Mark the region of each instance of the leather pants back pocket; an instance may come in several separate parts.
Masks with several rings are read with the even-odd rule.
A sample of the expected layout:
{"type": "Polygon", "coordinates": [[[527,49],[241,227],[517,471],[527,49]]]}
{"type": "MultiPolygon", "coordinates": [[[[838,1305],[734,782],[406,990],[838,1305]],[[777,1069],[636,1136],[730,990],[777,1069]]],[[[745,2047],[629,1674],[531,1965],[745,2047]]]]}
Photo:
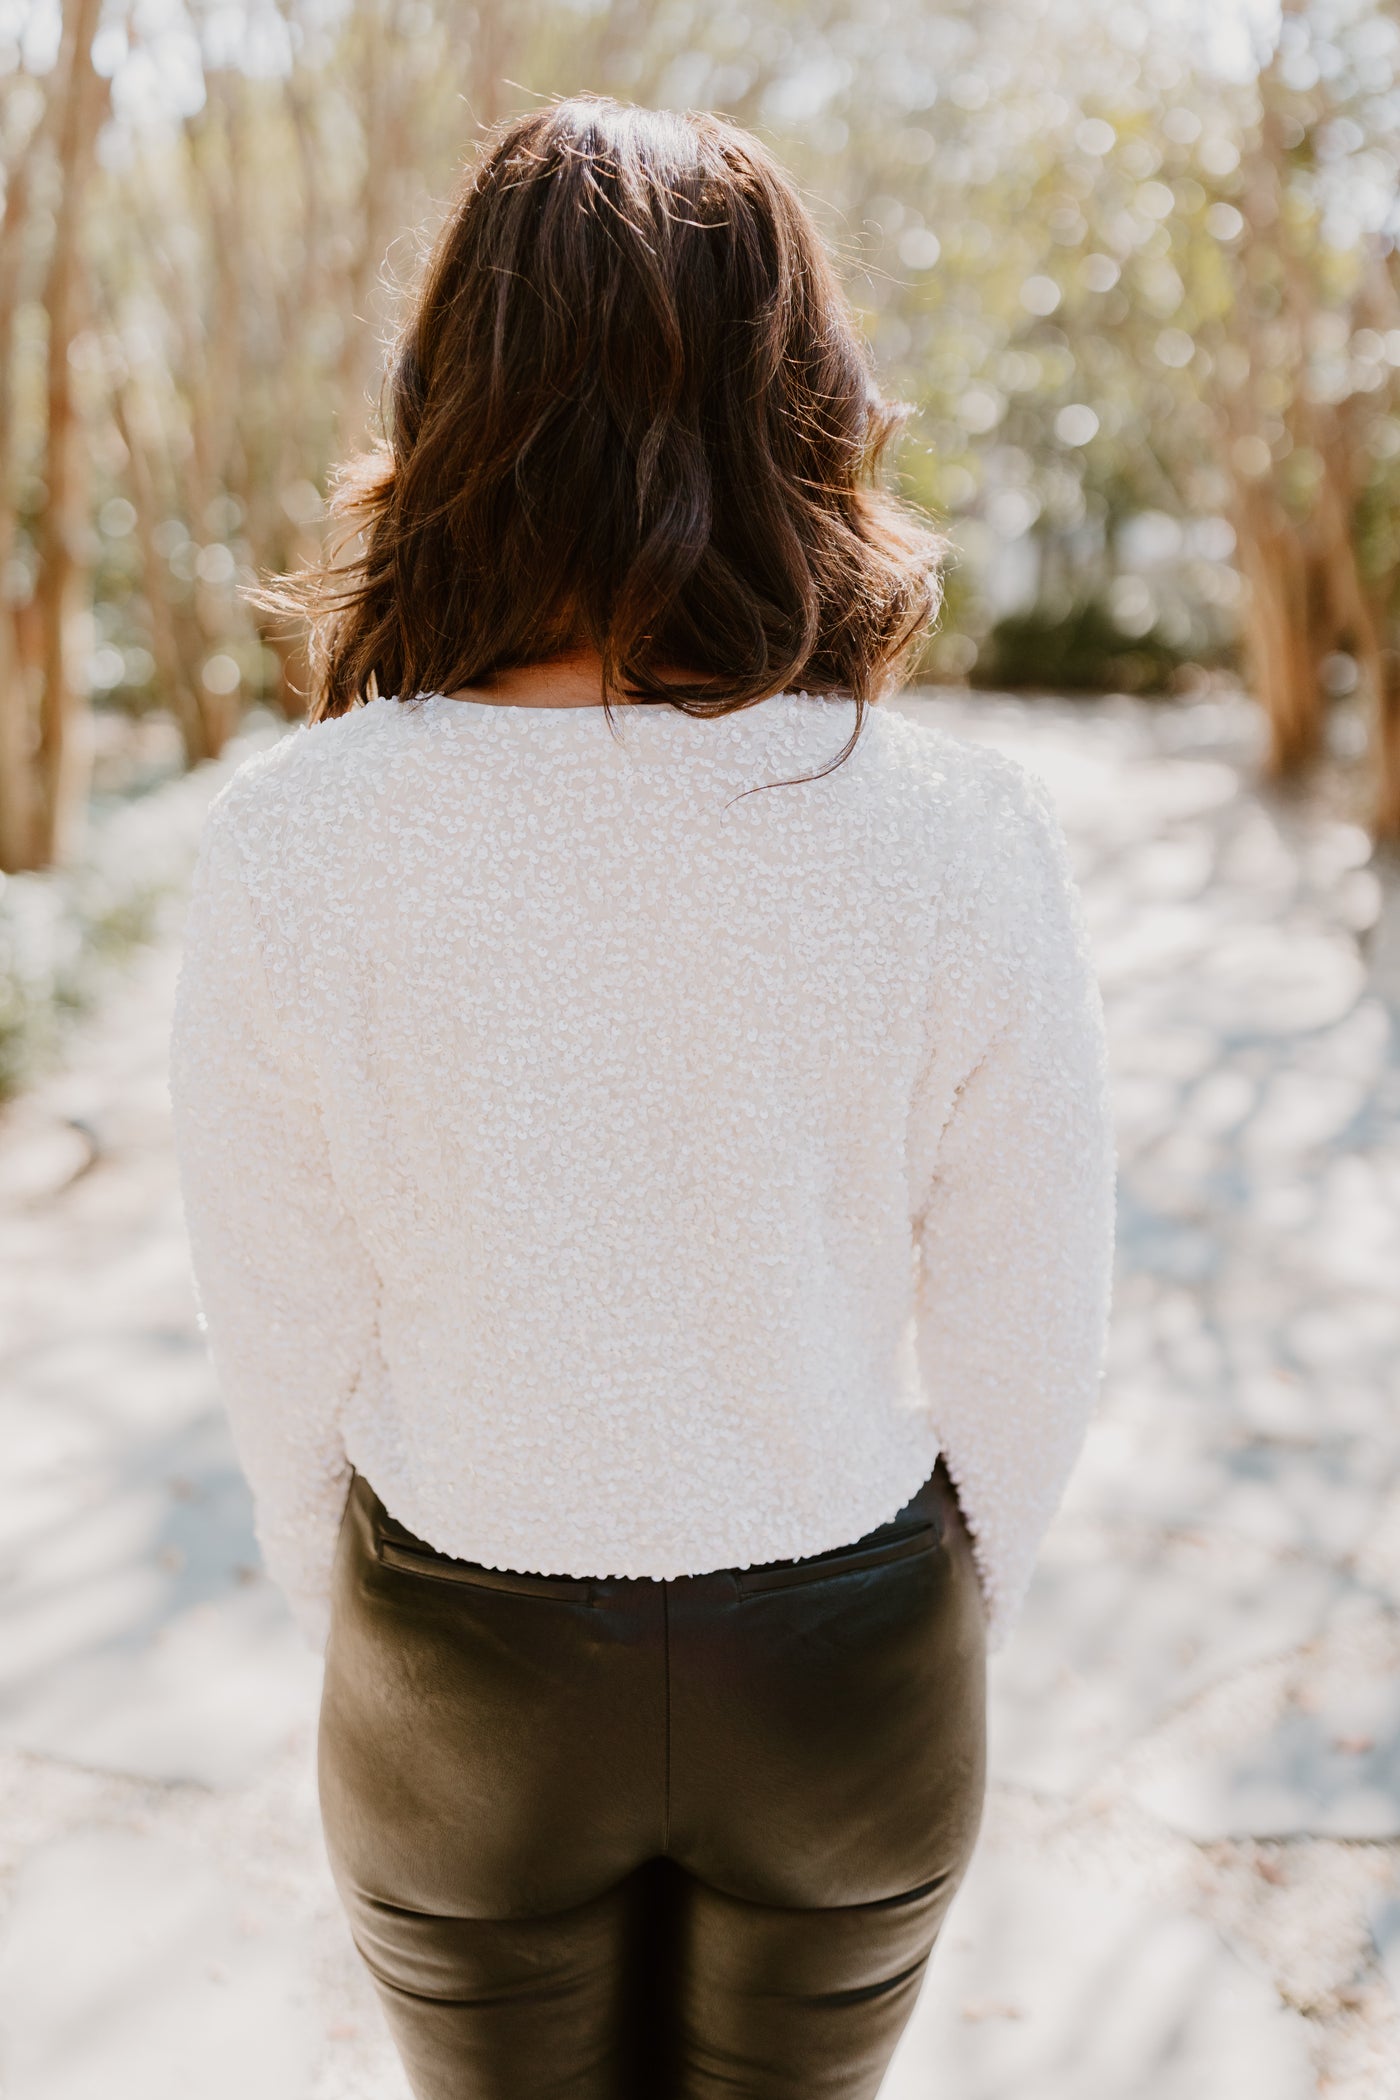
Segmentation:
{"type": "Polygon", "coordinates": [[[585,1579],[498,1569],[444,1555],[408,1534],[386,1528],[382,1522],[374,1526],[375,1556],[381,1565],[430,1580],[541,1600],[593,1603],[595,1584],[585,1579]]]}
{"type": "Polygon", "coordinates": [[[936,1522],[927,1522],[897,1532],[882,1540],[858,1541],[849,1546],[799,1560],[760,1565],[734,1571],[740,1596],[827,1582],[930,1553],[942,1545],[943,1531],[936,1522]]]}

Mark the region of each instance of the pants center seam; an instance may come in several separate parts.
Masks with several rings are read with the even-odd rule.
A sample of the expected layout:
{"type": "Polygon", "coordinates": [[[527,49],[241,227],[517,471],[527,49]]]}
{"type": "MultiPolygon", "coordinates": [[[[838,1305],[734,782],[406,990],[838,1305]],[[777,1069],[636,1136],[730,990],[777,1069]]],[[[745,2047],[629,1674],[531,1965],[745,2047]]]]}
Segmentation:
{"type": "Polygon", "coordinates": [[[662,1845],[663,1852],[669,1852],[671,1797],[671,1668],[669,1612],[669,1585],[663,1581],[662,1588],[663,1620],[663,1680],[664,1714],[663,1822],[662,1845]]]}

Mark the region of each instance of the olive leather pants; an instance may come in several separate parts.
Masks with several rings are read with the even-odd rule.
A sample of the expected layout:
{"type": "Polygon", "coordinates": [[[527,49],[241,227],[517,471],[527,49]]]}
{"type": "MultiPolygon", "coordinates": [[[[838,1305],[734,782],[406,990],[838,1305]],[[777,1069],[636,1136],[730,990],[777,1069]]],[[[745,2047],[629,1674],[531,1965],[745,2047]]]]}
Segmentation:
{"type": "Polygon", "coordinates": [[[852,1545],[809,1558],[669,1580],[555,1578],[495,1571],[438,1554],[392,1519],[362,1476],[354,1477],[339,1539],[319,1741],[320,1799],[331,1864],[356,1944],[372,1974],[417,2100],[872,2100],[913,2006],[940,1924],[973,1850],[984,1794],[984,1620],[968,1535],[942,1464],[897,1517],[852,1545]]]}

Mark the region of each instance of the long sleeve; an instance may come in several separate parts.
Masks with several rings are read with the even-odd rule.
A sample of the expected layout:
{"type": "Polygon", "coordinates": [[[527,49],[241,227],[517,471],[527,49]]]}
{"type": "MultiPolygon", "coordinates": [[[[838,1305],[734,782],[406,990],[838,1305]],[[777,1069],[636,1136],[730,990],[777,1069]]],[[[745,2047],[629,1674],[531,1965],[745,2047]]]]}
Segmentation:
{"type": "Polygon", "coordinates": [[[997,859],[975,905],[979,1037],[963,1037],[965,1067],[927,1088],[917,1138],[932,1166],[916,1221],[918,1350],[924,1390],[973,1538],[988,1607],[990,1646],[1002,1645],[1019,1611],[1038,1549],[1077,1458],[1100,1381],[1111,1283],[1114,1223],[1114,1156],[1101,1003],[1062,832],[1039,785],[1018,770],[1014,794],[998,828],[997,859]]]}
{"type": "Polygon", "coordinates": [[[182,1185],[199,1303],[240,1461],[253,1490],[257,1534],[269,1573],[285,1592],[301,1630],[314,1648],[324,1646],[332,1559],[350,1474],[339,1431],[340,1414],[375,1342],[378,1279],[337,1193],[311,1071],[274,1005],[258,929],[222,807],[216,803],[205,831],[194,883],[171,1047],[171,1092],[182,1185]]]}

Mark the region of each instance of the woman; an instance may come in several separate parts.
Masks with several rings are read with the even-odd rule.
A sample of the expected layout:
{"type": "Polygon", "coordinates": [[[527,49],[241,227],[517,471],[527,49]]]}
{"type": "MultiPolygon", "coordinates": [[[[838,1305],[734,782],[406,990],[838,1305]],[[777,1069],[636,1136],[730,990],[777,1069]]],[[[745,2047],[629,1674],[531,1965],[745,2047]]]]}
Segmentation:
{"type": "Polygon", "coordinates": [[[388,445],[341,480],[347,535],[326,573],[294,592],[317,638],[315,722],[246,765],[213,805],[201,855],[175,1029],[173,1091],[196,1277],[268,1564],[326,1663],[318,1758],[322,1810],[335,1878],[417,2095],[429,2100],[851,2099],[875,2093],[974,1842],[984,1786],[984,1647],[1006,1634],[1078,1446],[1099,1373],[1110,1255],[1111,1169],[1099,1007],[1061,836],[1039,788],[1013,764],[871,705],[891,689],[935,611],[936,541],[869,483],[893,422],[806,210],[758,143],[725,123],[579,99],[509,123],[484,151],[437,244],[394,364],[388,445]]]}

